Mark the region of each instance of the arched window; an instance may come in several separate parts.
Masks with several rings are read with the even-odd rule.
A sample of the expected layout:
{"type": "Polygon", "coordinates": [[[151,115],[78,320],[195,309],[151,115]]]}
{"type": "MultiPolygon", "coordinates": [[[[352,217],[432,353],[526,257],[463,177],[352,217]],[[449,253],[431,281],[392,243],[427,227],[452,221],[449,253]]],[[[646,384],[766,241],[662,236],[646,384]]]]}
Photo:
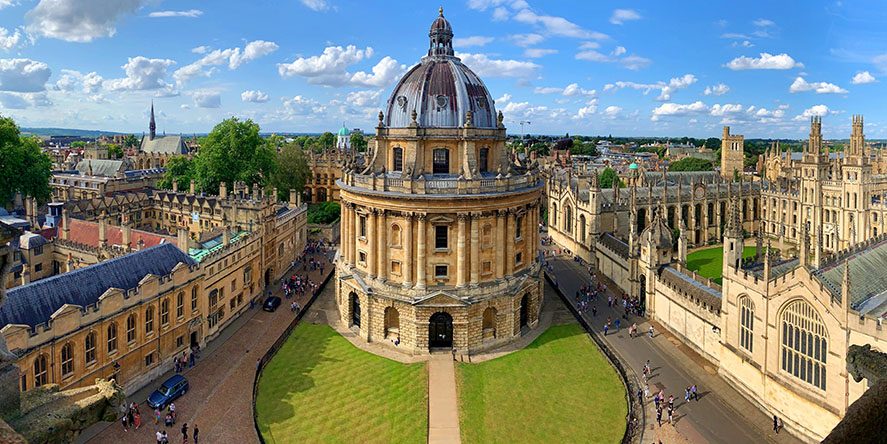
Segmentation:
{"type": "Polygon", "coordinates": [[[96,336],[94,332],[87,333],[85,340],[85,362],[88,364],[95,362],[96,358],[96,336]]]}
{"type": "Polygon", "coordinates": [[[433,167],[432,174],[450,174],[449,161],[449,150],[445,148],[439,148],[433,150],[433,167]]]}
{"type": "Polygon", "coordinates": [[[403,171],[403,149],[399,147],[392,148],[392,171],[403,171]]]}
{"type": "MultiPolygon", "coordinates": [[[[196,286],[191,289],[191,310],[192,314],[197,310],[198,298],[198,290],[196,286]]],[[[249,271],[250,267],[247,267],[244,273],[244,282],[245,284],[249,282],[248,275],[249,277],[249,271]]]]}
{"type": "Polygon", "coordinates": [[[34,363],[35,387],[38,387],[44,385],[48,382],[47,375],[47,364],[45,355],[40,355],[35,359],[34,363]]]}
{"type": "Polygon", "coordinates": [[[557,204],[552,202],[551,207],[551,211],[549,215],[550,219],[549,224],[549,226],[556,227],[557,225],[557,204]]]}
{"type": "Polygon", "coordinates": [[[584,244],[586,241],[586,220],[584,214],[579,216],[580,221],[579,225],[580,235],[580,242],[584,244]]]}
{"type": "Polygon", "coordinates": [[[153,333],[153,324],[154,316],[153,307],[147,307],[145,314],[145,334],[147,335],[153,333]]]}
{"type": "Polygon", "coordinates": [[[479,172],[488,172],[488,166],[489,148],[480,148],[478,158],[478,168],[479,172]]]}
{"type": "Polygon", "coordinates": [[[161,317],[161,326],[166,326],[169,322],[169,299],[164,299],[161,303],[160,315],[161,317]]]}
{"type": "Polygon", "coordinates": [[[135,315],[131,314],[126,321],[126,337],[127,343],[130,343],[136,340],[136,333],[135,331],[136,327],[136,322],[135,315]]]}
{"type": "Polygon", "coordinates": [[[740,305],[740,343],[741,347],[753,353],[753,339],[754,307],[753,303],[749,297],[743,295],[740,299],[739,307],[740,305]]]}
{"type": "Polygon", "coordinates": [[[565,208],[564,229],[566,233],[571,234],[572,232],[572,210],[570,206],[566,206],[565,208]]]}
{"type": "Polygon", "coordinates": [[[390,245],[396,247],[401,247],[401,227],[397,224],[392,224],[389,239],[390,245]]]}
{"type": "Polygon", "coordinates": [[[72,345],[69,343],[63,346],[61,350],[61,373],[63,377],[73,374],[73,350],[72,345]]]}
{"type": "Polygon", "coordinates": [[[116,323],[112,323],[108,326],[107,333],[107,349],[109,354],[117,351],[117,328],[116,323]]]}
{"type": "Polygon", "coordinates": [[[184,314],[184,292],[178,292],[176,299],[176,313],[177,319],[183,318],[184,314]]]}
{"type": "Polygon", "coordinates": [[[819,315],[811,305],[802,300],[796,300],[789,303],[784,309],[781,315],[781,369],[789,374],[822,390],[826,390],[827,331],[819,315]]]}

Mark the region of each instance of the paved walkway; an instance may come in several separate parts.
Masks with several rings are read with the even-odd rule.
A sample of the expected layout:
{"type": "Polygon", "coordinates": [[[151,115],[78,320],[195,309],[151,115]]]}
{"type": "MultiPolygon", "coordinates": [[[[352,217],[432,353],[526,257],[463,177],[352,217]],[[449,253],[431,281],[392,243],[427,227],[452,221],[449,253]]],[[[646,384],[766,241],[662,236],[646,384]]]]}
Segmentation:
{"type": "Polygon", "coordinates": [[[428,365],[429,379],[429,425],[428,444],[461,444],[458,407],[455,377],[455,362],[450,353],[434,353],[431,358],[428,365]]]}
{"type": "MultiPolygon", "coordinates": [[[[614,349],[628,369],[636,375],[641,375],[644,363],[650,359],[652,374],[648,382],[650,397],[646,404],[646,422],[642,442],[654,442],[661,439],[663,443],[682,442],[682,438],[692,443],[801,443],[798,439],[784,432],[777,435],[772,432],[772,419],[754,406],[716,374],[715,366],[692,351],[658,325],[653,324],[656,333],[651,341],[648,334],[633,338],[628,335],[627,326],[637,321],[639,332],[647,332],[651,324],[645,318],[629,317],[616,332],[612,331],[603,339],[614,349]],[[670,427],[664,420],[661,432],[656,423],[656,415],[651,397],[660,390],[667,396],[675,396],[675,422],[673,430],[664,430],[670,427]],[[699,401],[684,402],[684,389],[695,383],[699,389],[699,401]]],[[[568,257],[549,259],[559,286],[570,300],[579,287],[592,282],[586,268],[568,257]]],[[[606,295],[590,304],[598,307],[598,315],[593,317],[590,311],[583,316],[597,333],[602,335],[607,316],[618,320],[622,313],[607,307],[606,295]]],[[[612,285],[608,283],[608,293],[612,294],[612,285]]]]}
{"type": "MultiPolygon", "coordinates": [[[[169,428],[154,424],[151,411],[143,402],[157,385],[173,374],[169,372],[128,397],[128,401],[139,402],[142,415],[142,428],[124,431],[120,424],[101,423],[77,442],[118,444],[123,443],[154,443],[156,431],[165,429],[172,444],[182,443],[181,425],[187,422],[189,426],[189,438],[196,422],[200,430],[200,443],[258,443],[252,416],[252,390],[257,360],[265,353],[293,319],[294,315],[288,308],[292,299],[284,299],[279,282],[272,285],[275,294],[284,300],[279,309],[272,313],[261,310],[259,306],[246,312],[230,325],[204,350],[198,364],[184,373],[190,384],[189,393],[175,401],[178,418],[177,424],[169,428]]],[[[325,274],[333,272],[333,267],[323,254],[315,254],[313,258],[327,262],[322,276],[319,270],[307,273],[308,278],[315,282],[321,282],[325,274]]],[[[310,296],[309,292],[297,300],[304,307],[310,296]]],[[[299,269],[286,274],[307,275],[299,269]]]]}

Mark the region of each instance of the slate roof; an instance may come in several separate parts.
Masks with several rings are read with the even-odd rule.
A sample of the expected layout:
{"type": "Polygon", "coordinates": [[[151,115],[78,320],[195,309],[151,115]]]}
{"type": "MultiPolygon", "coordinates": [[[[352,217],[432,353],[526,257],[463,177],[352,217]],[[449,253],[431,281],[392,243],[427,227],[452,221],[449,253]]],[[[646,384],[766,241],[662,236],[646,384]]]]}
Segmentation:
{"type": "Polygon", "coordinates": [[[143,137],[141,142],[140,149],[143,152],[155,154],[189,154],[188,148],[185,145],[183,139],[180,135],[164,135],[162,136],[155,136],[152,141],[147,135],[143,137]]]}
{"type": "Polygon", "coordinates": [[[610,233],[605,233],[601,236],[600,240],[602,244],[606,245],[609,249],[613,251],[623,258],[628,258],[629,248],[628,244],[627,244],[614,236],[610,233]]]}
{"type": "Polygon", "coordinates": [[[841,300],[844,268],[848,260],[850,264],[850,307],[858,310],[863,314],[868,313],[878,317],[887,312],[887,305],[884,300],[887,293],[887,279],[883,274],[887,268],[887,238],[883,240],[832,263],[824,266],[814,272],[814,276],[819,278],[838,300],[841,300]]]}
{"type": "Polygon", "coordinates": [[[76,170],[83,175],[89,174],[90,167],[92,171],[91,175],[95,176],[114,177],[119,173],[126,171],[129,165],[129,162],[125,160],[98,160],[84,159],[77,163],[76,170]]]}
{"type": "MultiPolygon", "coordinates": [[[[73,218],[69,218],[68,221],[70,225],[69,236],[69,240],[79,243],[99,247],[99,227],[97,222],[91,222],[73,218]]],[[[177,239],[172,236],[165,236],[145,231],[131,229],[130,247],[134,249],[137,248],[139,239],[143,240],[145,248],[152,247],[166,242],[175,244],[177,239]]],[[[122,232],[121,227],[114,226],[106,224],[105,229],[108,245],[123,245],[122,232]]]]}
{"type": "Polygon", "coordinates": [[[696,301],[714,309],[720,310],[722,303],[722,293],[695,280],[693,277],[686,275],[671,267],[667,266],[662,268],[661,277],[664,281],[680,289],[686,294],[696,301]]]}
{"type": "Polygon", "coordinates": [[[96,303],[101,295],[110,288],[129,290],[137,287],[140,281],[148,274],[163,276],[170,274],[174,267],[180,263],[191,265],[195,264],[194,260],[171,243],[165,243],[160,245],[106,261],[87,267],[33,282],[27,285],[17,287],[7,290],[8,300],[0,309],[0,327],[10,324],[21,324],[33,327],[49,320],[52,314],[67,303],[85,307],[96,303]]]}

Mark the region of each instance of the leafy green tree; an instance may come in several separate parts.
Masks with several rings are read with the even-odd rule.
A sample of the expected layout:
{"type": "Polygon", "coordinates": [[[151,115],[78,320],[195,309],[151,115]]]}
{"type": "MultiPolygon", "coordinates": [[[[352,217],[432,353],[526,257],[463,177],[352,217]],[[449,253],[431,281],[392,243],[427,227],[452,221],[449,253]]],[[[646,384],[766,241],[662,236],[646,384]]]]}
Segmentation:
{"type": "Polygon", "coordinates": [[[624,187],[626,185],[618,177],[615,171],[611,168],[608,167],[603,170],[599,176],[599,180],[601,188],[614,188],[614,182],[618,180],[620,187],[624,187]]]}
{"type": "Polygon", "coordinates": [[[52,168],[52,161],[50,157],[41,151],[37,138],[22,136],[17,125],[11,118],[0,116],[0,202],[6,202],[14,196],[16,191],[21,191],[23,195],[31,196],[41,201],[47,201],[51,195],[51,189],[49,185],[52,168]]]}
{"type": "Polygon", "coordinates": [[[531,145],[529,149],[530,151],[534,151],[538,154],[536,155],[540,155],[544,156],[549,154],[549,149],[548,145],[544,143],[539,142],[531,145]]]}
{"type": "Polygon", "coordinates": [[[307,220],[308,224],[328,224],[333,222],[339,218],[341,213],[340,205],[337,203],[332,201],[328,201],[320,204],[311,206],[308,211],[307,220]]]}
{"type": "Polygon", "coordinates": [[[309,146],[312,144],[313,138],[307,135],[303,135],[301,136],[300,136],[295,139],[295,143],[304,148],[309,146]]]}
{"type": "Polygon", "coordinates": [[[698,158],[688,157],[679,161],[671,163],[669,167],[669,171],[713,171],[714,169],[712,163],[707,160],[698,158]]]}
{"type": "Polygon", "coordinates": [[[268,146],[259,134],[259,125],[250,120],[241,121],[233,117],[223,121],[214,127],[203,143],[195,163],[195,176],[201,191],[213,194],[218,193],[220,182],[230,183],[237,181],[264,186],[270,184],[276,170],[275,150],[268,146]]]}
{"type": "Polygon", "coordinates": [[[122,158],[124,154],[123,150],[121,146],[117,144],[109,144],[108,147],[109,157],[113,159],[118,159],[122,158]]]}
{"type": "Polygon", "coordinates": [[[175,181],[179,190],[188,190],[190,186],[190,181],[195,178],[195,161],[191,160],[184,156],[174,156],[165,164],[166,171],[158,182],[158,186],[163,189],[172,189],[175,181]]]}
{"type": "Polygon", "coordinates": [[[311,173],[307,163],[307,159],[302,147],[295,143],[291,143],[284,146],[276,155],[277,170],[274,176],[273,184],[278,188],[278,198],[281,200],[287,200],[291,189],[295,189],[301,194],[304,184],[311,173]]]}
{"type": "Polygon", "coordinates": [[[124,146],[129,147],[135,147],[139,144],[139,140],[134,134],[130,134],[124,137],[124,146]]]}
{"type": "Polygon", "coordinates": [[[83,148],[87,145],[86,142],[82,141],[75,141],[71,143],[71,147],[74,148],[83,148]]]}
{"type": "Polygon", "coordinates": [[[712,151],[719,149],[721,146],[721,140],[718,138],[711,137],[713,138],[707,138],[705,141],[704,146],[709,149],[714,150],[712,151]]]}
{"type": "Polygon", "coordinates": [[[368,145],[368,141],[366,139],[362,134],[358,133],[353,133],[350,138],[351,147],[358,152],[362,152],[366,151],[368,145]]]}
{"type": "Polygon", "coordinates": [[[327,149],[335,146],[336,140],[336,136],[329,132],[324,132],[318,139],[318,144],[321,149],[327,149]]]}

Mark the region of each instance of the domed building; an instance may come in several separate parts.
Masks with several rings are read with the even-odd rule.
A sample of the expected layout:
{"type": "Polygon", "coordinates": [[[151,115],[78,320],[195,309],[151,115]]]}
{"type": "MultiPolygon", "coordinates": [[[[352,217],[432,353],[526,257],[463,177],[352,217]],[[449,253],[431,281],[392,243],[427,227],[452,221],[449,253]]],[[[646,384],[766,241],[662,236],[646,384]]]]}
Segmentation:
{"type": "Polygon", "coordinates": [[[344,152],[350,150],[351,146],[350,137],[350,132],[343,122],[343,126],[340,129],[337,134],[337,143],[336,145],[339,150],[344,152]]]}
{"type": "Polygon", "coordinates": [[[491,95],[479,77],[453,55],[451,26],[440,11],[429,32],[430,46],[426,56],[402,78],[394,88],[384,113],[380,112],[374,143],[364,163],[347,164],[338,183],[342,203],[341,248],[337,264],[337,300],[341,322],[367,341],[384,343],[409,353],[427,353],[430,349],[452,347],[469,353],[506,344],[537,325],[542,298],[538,244],[542,183],[538,170],[513,163],[506,149],[506,133],[501,112],[497,114],[491,95]]]}

